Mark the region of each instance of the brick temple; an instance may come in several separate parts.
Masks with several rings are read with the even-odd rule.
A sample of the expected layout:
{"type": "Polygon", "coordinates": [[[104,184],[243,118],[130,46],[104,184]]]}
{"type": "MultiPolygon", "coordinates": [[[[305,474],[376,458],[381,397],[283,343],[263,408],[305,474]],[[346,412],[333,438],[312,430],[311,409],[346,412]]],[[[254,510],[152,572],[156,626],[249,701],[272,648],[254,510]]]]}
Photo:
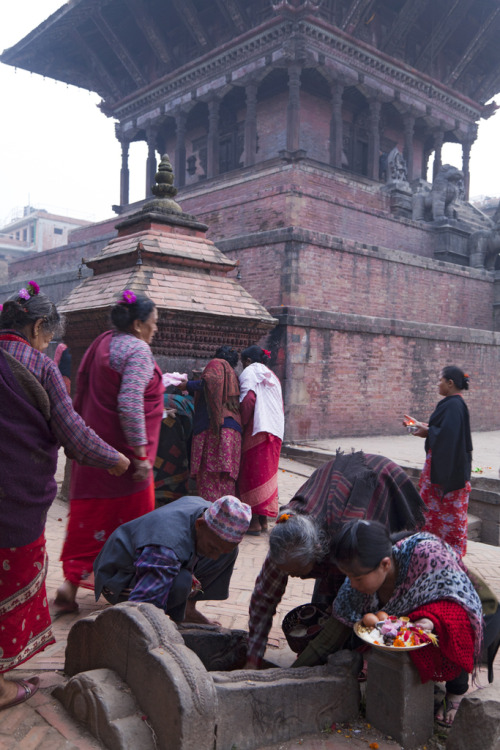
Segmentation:
{"type": "MultiPolygon", "coordinates": [[[[470,153],[480,119],[492,116],[497,105],[488,103],[500,90],[500,5],[492,0],[240,0],[72,0],[2,56],[2,61],[100,93],[102,113],[117,120],[116,131],[122,150],[119,203],[114,207],[121,219],[139,206],[129,204],[129,148],[136,140],[148,143],[145,198],[149,195],[160,154],[170,153],[183,208],[209,227],[208,235],[237,266],[242,285],[279,321],[266,341],[273,354],[272,366],[283,382],[289,440],[352,434],[391,434],[398,430],[404,411],[426,418],[436,402],[438,373],[445,364],[461,365],[471,377],[470,405],[473,430],[500,428],[500,412],[491,396],[500,360],[500,272],[496,270],[495,220],[469,204],[470,153]],[[461,164],[443,165],[442,150],[444,143],[461,144],[461,164]],[[429,157],[433,156],[433,177],[428,181],[429,157]],[[488,241],[488,257],[479,240],[488,241]]],[[[93,228],[92,251],[85,252],[85,229],[67,249],[50,256],[55,275],[67,274],[63,284],[71,286],[78,254],[88,257],[106,245],[114,231],[111,220],[93,228]]]]}

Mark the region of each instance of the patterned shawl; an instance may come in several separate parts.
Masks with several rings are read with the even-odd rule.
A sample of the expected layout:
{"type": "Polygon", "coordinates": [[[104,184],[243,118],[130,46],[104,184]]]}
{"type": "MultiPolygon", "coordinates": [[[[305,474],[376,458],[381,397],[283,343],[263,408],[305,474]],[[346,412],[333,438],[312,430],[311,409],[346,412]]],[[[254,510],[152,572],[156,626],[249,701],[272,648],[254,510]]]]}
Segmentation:
{"type": "Polygon", "coordinates": [[[454,602],[461,606],[467,614],[474,634],[474,652],[477,659],[480,651],[482,636],[482,613],[481,602],[464,565],[450,546],[428,532],[419,532],[396,543],[393,547],[393,558],[398,570],[397,578],[393,594],[389,601],[382,606],[376,594],[372,595],[363,594],[353,589],[348,579],[344,582],[333,605],[333,615],[345,624],[351,626],[369,612],[376,612],[382,609],[390,615],[407,615],[427,604],[446,600],[454,602]]]}

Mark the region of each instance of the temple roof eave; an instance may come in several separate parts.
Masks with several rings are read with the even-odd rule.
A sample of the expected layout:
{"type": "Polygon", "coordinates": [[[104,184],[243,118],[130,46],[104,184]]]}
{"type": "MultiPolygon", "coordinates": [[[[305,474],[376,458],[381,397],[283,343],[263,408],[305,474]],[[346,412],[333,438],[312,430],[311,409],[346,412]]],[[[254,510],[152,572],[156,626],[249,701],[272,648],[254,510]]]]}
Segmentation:
{"type": "Polygon", "coordinates": [[[224,276],[215,276],[171,268],[163,269],[152,266],[143,265],[114,270],[102,275],[89,277],[71,291],[58,307],[63,314],[68,315],[98,310],[110,309],[125,288],[147,295],[155,303],[160,313],[187,314],[191,315],[196,313],[217,318],[229,318],[250,322],[253,318],[256,322],[272,327],[277,324],[275,318],[234,279],[224,276]]]}

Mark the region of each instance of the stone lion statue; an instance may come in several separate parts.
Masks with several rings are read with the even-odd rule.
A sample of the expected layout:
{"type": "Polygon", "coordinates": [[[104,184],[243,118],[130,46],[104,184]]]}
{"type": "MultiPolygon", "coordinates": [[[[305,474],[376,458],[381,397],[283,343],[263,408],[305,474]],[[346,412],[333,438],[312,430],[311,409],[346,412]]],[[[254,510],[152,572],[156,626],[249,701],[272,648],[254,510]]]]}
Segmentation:
{"type": "Polygon", "coordinates": [[[413,196],[412,213],[412,219],[419,221],[431,221],[444,220],[448,218],[454,218],[453,204],[463,197],[464,174],[454,166],[447,164],[442,165],[432,184],[431,191],[418,192],[413,196]]]}
{"type": "Polygon", "coordinates": [[[492,218],[494,225],[491,229],[474,231],[469,237],[468,242],[468,249],[470,262],[470,266],[476,268],[485,268],[489,270],[494,270],[497,257],[500,251],[500,202],[492,218]]]}

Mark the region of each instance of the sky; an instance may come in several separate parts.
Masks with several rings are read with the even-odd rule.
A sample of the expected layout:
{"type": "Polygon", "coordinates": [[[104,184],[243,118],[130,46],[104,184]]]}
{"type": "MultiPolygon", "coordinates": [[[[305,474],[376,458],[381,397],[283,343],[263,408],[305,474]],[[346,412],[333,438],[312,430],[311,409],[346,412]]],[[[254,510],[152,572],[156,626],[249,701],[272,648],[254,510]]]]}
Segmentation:
{"type": "MultiPolygon", "coordinates": [[[[21,214],[24,206],[29,205],[63,215],[94,221],[102,220],[114,216],[111,205],[119,203],[120,146],[114,135],[114,120],[106,117],[98,108],[100,97],[87,91],[0,64],[0,89],[2,93],[3,115],[0,121],[0,227],[21,214]]],[[[471,150],[471,196],[500,196],[500,161],[499,157],[500,109],[492,118],[479,124],[479,136],[471,150]]],[[[16,0],[8,3],[4,0],[0,26],[0,51],[12,46],[64,4],[62,0],[16,0]]],[[[130,146],[130,202],[141,199],[145,194],[146,144],[137,143],[130,146]]],[[[450,145],[443,148],[443,162],[461,167],[461,147],[450,145]]],[[[500,93],[496,98],[500,104],[500,93]]]]}

